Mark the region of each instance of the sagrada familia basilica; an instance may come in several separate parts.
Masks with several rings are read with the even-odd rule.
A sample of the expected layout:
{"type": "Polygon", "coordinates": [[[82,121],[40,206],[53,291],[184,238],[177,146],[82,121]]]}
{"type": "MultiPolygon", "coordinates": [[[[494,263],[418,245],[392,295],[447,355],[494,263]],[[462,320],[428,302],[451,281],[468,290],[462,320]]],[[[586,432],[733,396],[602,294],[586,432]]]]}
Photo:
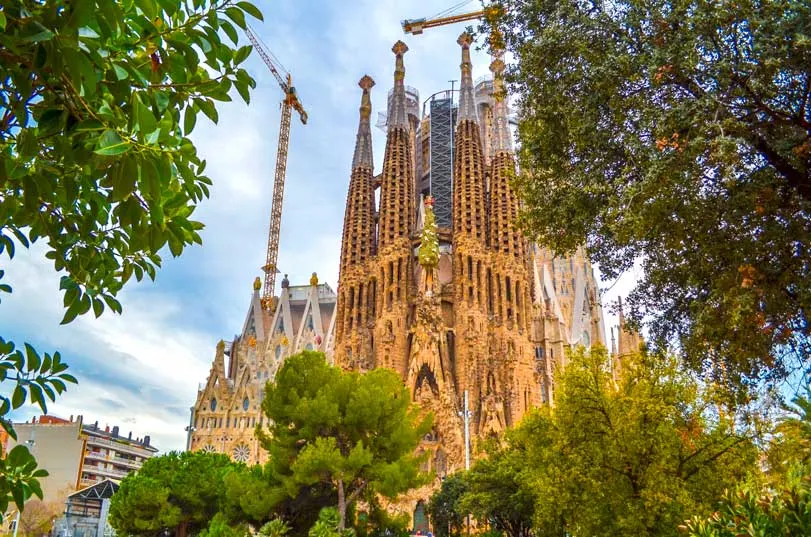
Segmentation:
{"type": "MultiPolygon", "coordinates": [[[[260,463],[266,460],[253,431],[264,423],[260,407],[264,388],[287,356],[305,349],[323,351],[331,362],[343,368],[364,371],[384,366],[400,373],[415,402],[434,415],[434,429],[425,438],[419,450],[431,452],[425,469],[434,470],[438,480],[465,466],[462,410],[467,399],[471,443],[498,434],[517,423],[530,408],[555,403],[555,374],[566,366],[566,351],[574,346],[609,345],[613,359],[608,367],[618,367],[622,355],[639,349],[640,336],[626,329],[621,313],[617,336],[607,343],[597,283],[591,265],[582,250],[562,259],[527,241],[515,227],[520,203],[510,184],[516,168],[500,58],[491,63],[492,78],[473,84],[469,34],[458,39],[461,50],[461,82],[456,103],[453,91],[432,95],[429,113],[421,113],[417,91],[405,85],[404,42],[394,44],[394,84],[383,123],[387,134],[382,170],[377,174],[373,162],[370,92],[375,83],[368,75],[361,79],[360,117],[347,194],[337,293],[313,274],[308,286],[291,286],[285,277],[275,309],[263,307],[257,283],[241,333],[229,343],[219,342],[208,380],[199,391],[189,424],[188,449],[229,453],[237,461],[260,463]]],[[[413,493],[411,508],[427,498],[438,483],[413,493]]]]}

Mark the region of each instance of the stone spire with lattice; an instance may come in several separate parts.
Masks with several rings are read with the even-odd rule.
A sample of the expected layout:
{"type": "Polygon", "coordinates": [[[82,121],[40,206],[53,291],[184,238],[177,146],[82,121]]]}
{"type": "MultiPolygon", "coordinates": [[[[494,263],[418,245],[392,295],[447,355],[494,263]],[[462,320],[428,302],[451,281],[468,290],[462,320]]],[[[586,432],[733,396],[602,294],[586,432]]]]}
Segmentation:
{"type": "Polygon", "coordinates": [[[401,371],[405,371],[408,349],[407,335],[400,329],[408,317],[410,295],[412,291],[413,274],[411,240],[410,236],[414,228],[415,213],[414,176],[410,127],[407,116],[403,56],[408,48],[401,40],[392,47],[395,58],[394,86],[391,110],[389,116],[387,139],[380,184],[377,255],[375,273],[370,275],[372,288],[365,295],[367,301],[373,296],[376,314],[374,326],[375,364],[401,371]]]}
{"type": "Polygon", "coordinates": [[[485,244],[486,235],[485,212],[485,184],[482,146],[473,97],[472,68],[469,49],[472,41],[470,34],[464,32],[458,39],[462,52],[460,99],[454,153],[453,228],[455,236],[465,235],[472,240],[485,244]]]}
{"type": "Polygon", "coordinates": [[[370,90],[375,84],[371,77],[365,75],[359,82],[362,92],[359,123],[346,206],[342,242],[339,281],[339,292],[341,296],[336,323],[336,340],[343,344],[338,347],[337,358],[342,359],[348,349],[354,348],[355,355],[361,354],[360,343],[361,338],[359,333],[368,320],[369,310],[364,298],[364,293],[368,293],[369,283],[367,262],[374,255],[375,245],[375,201],[373,181],[373,165],[370,123],[371,109],[370,90]]]}
{"type": "Polygon", "coordinates": [[[502,252],[524,263],[526,252],[526,242],[517,228],[519,205],[518,197],[511,187],[511,182],[515,175],[515,163],[511,145],[507,114],[506,97],[503,79],[504,62],[498,58],[491,63],[490,68],[494,76],[494,112],[493,116],[494,130],[494,151],[490,167],[490,189],[488,213],[489,219],[489,247],[495,252],[502,252]]]}

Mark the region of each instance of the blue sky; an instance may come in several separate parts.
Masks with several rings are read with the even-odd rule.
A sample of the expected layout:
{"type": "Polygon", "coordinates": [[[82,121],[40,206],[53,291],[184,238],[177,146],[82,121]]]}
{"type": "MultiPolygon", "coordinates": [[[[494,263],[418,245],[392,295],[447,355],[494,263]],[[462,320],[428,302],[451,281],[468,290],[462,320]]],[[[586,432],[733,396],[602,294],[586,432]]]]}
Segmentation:
{"type": "MultiPolygon", "coordinates": [[[[0,333],[18,342],[27,341],[44,351],[60,350],[81,381],[48,410],[58,416],[83,414],[86,421],[119,426],[124,434],[131,429],[134,436],[150,435],[160,450],[183,449],[189,408],[194,402],[199,383],[205,382],[218,339],[229,339],[241,328],[255,277],[264,261],[278,129],[280,89],[255,53],[245,64],[258,83],[249,107],[238,98],[219,109],[220,124],[215,126],[202,119],[192,137],[208,165],[207,172],[214,182],[211,198],[203,203],[195,215],[206,224],[202,247],[189,248],[178,260],[166,253],[164,266],[156,281],[129,286],[120,297],[125,310],[121,316],[107,313],[99,319],[81,318],[67,326],[60,326],[62,297],[58,290],[58,277],[44,260],[40,247],[17,255],[6,276],[15,291],[0,306],[0,333]]],[[[430,16],[447,8],[454,0],[355,0],[351,2],[312,0],[256,1],[266,19],[253,27],[293,75],[296,88],[310,118],[306,127],[295,120],[292,129],[278,264],[293,283],[306,282],[312,272],[336,288],[343,213],[358,117],[360,91],[356,82],[367,73],[378,83],[372,91],[373,115],[385,110],[386,95],[392,84],[394,57],[390,50],[396,39],[403,39],[411,49],[405,56],[406,84],[417,88],[423,98],[448,86],[448,80],[459,79],[460,52],[455,40],[464,29],[463,24],[429,30],[421,36],[402,36],[400,19],[430,16]]],[[[488,74],[489,59],[483,52],[473,51],[474,78],[488,74]]],[[[373,128],[376,167],[380,168],[385,142],[385,133],[373,128]]],[[[23,420],[39,412],[31,406],[16,416],[23,420]]]]}

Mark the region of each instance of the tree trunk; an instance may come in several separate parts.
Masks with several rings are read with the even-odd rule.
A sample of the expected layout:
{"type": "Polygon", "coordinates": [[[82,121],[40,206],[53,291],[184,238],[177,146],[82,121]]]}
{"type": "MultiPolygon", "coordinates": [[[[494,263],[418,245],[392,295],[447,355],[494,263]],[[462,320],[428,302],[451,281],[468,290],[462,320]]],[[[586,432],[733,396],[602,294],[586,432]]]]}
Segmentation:
{"type": "Polygon", "coordinates": [[[345,527],[346,501],[343,480],[339,478],[338,483],[338,509],[339,515],[338,532],[341,533],[344,531],[345,527]]]}
{"type": "Polygon", "coordinates": [[[188,521],[183,520],[177,528],[176,531],[176,537],[186,537],[188,521]]]}

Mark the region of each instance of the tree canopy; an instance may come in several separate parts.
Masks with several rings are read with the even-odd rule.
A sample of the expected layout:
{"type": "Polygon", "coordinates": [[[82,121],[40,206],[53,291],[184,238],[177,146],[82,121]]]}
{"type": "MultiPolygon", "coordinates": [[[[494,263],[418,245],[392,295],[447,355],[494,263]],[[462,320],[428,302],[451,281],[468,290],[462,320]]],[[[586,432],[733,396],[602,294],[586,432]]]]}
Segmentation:
{"type": "Polygon", "coordinates": [[[269,453],[269,466],[292,498],[303,489],[320,483],[328,485],[337,496],[338,530],[343,531],[346,526],[346,508],[365,495],[379,494],[391,498],[421,483],[424,477],[419,470],[421,460],[414,453],[419,441],[430,428],[430,418],[421,419],[400,378],[391,370],[377,369],[365,374],[346,371],[327,365],[323,353],[304,351],[287,359],[273,382],[268,385],[262,407],[271,424],[267,433],[261,433],[260,442],[269,453]]]}
{"type": "Polygon", "coordinates": [[[427,512],[430,518],[434,532],[437,537],[457,537],[462,534],[465,517],[465,511],[459,503],[467,488],[465,477],[460,473],[454,473],[443,480],[439,489],[432,496],[428,505],[427,512]]]}
{"type": "MultiPolygon", "coordinates": [[[[177,537],[183,537],[188,533],[196,533],[208,527],[214,516],[225,510],[225,477],[239,466],[224,455],[198,452],[171,453],[148,459],[138,471],[129,475],[121,482],[121,486],[112,499],[110,507],[110,524],[119,534],[134,537],[156,537],[166,531],[174,532],[177,537]]],[[[224,523],[214,527],[213,531],[219,530],[224,523]]]]}
{"type": "Polygon", "coordinates": [[[509,73],[513,91],[518,95],[521,175],[517,186],[524,203],[523,225],[533,238],[561,253],[583,244],[604,275],[613,279],[639,262],[644,272],[629,300],[633,319],[647,323],[654,346],[674,345],[697,370],[711,364],[715,380],[736,388],[782,378],[793,370],[811,371],[809,340],[811,208],[811,3],[788,0],[620,0],[612,3],[566,0],[505,0],[499,24],[507,47],[517,60],[509,73]]]}
{"type": "MultiPolygon", "coordinates": [[[[0,11],[0,255],[9,258],[0,272],[0,298],[14,290],[4,277],[13,275],[15,251],[38,244],[60,277],[65,311],[62,324],[91,311],[97,318],[106,309],[122,312],[116,296],[131,279],[154,278],[165,248],[175,256],[200,239],[201,223],[191,218],[197,204],[208,195],[211,180],[204,174],[206,165],[189,137],[201,113],[217,123],[217,102],[230,101],[233,88],[247,102],[255,82],[240,65],[250,54],[251,46],[241,46],[237,28],[246,28],[246,15],[262,19],[260,11],[248,1],[220,0],[135,0],[124,2],[101,0],[5,0],[0,11]]],[[[31,345],[0,339],[0,381],[5,385],[0,400],[0,423],[14,437],[8,414],[28,401],[47,411],[46,405],[76,381],[57,352],[39,354],[31,345]]],[[[24,447],[5,454],[0,465],[0,514],[11,500],[21,509],[28,496],[40,494],[37,478],[45,475],[24,447]]]]}
{"type": "MultiPolygon", "coordinates": [[[[482,522],[512,537],[561,537],[633,535],[643,537],[676,537],[683,522],[692,516],[705,517],[712,513],[728,489],[757,472],[754,432],[740,416],[718,413],[713,394],[681,370],[675,358],[642,354],[625,358],[617,375],[608,370],[608,356],[604,349],[592,349],[589,353],[579,346],[559,379],[555,407],[538,409],[527,415],[517,427],[507,432],[502,442],[490,445],[482,456],[462,478],[466,487],[452,508],[458,518],[469,512],[482,522]]],[[[448,492],[440,490],[431,504],[448,492]]]]}

